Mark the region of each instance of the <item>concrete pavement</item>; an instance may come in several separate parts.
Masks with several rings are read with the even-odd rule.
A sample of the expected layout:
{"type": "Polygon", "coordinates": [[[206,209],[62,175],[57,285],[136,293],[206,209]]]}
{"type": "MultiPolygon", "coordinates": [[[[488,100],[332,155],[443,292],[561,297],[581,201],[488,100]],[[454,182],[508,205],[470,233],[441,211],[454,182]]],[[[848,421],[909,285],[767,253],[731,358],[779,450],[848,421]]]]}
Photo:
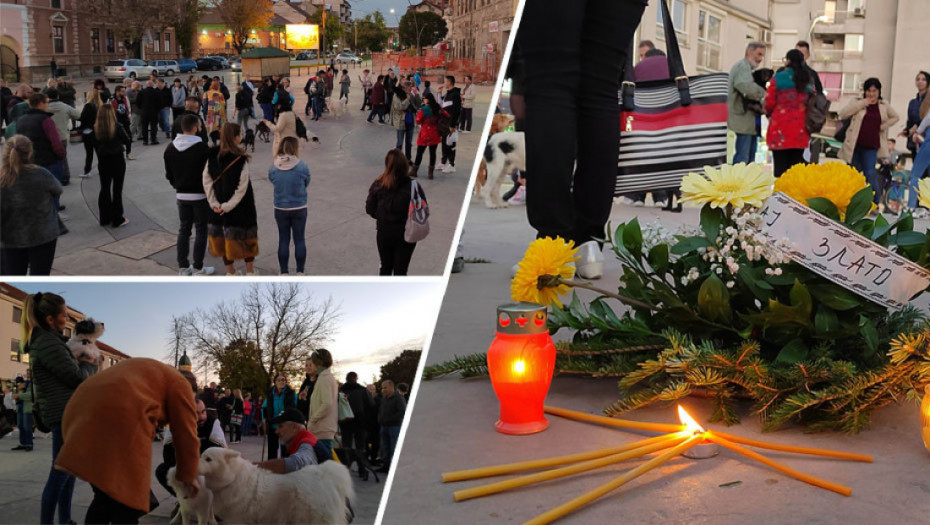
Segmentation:
{"type": "MultiPolygon", "coordinates": [[[[364,204],[370,184],[383,170],[384,154],[396,144],[396,134],[392,126],[365,123],[368,112],[359,111],[363,93],[355,77],[361,69],[349,69],[354,82],[346,113],[337,118],[328,113],[320,122],[307,122],[308,131],[319,136],[320,144],[302,143],[301,156],[311,170],[307,229],[308,255],[306,273],[318,275],[377,275],[379,264],[375,240],[375,221],[365,214],[364,204]]],[[[133,154],[137,160],[128,161],[123,197],[128,226],[120,228],[102,227],[97,223],[99,182],[95,161],[92,177],[84,179],[76,176],[81,173],[85,155],[82,144],[71,144],[67,155],[73,179],[62,197],[70,233],[59,238],[52,275],[177,275],[175,240],[178,224],[174,192],[165,179],[162,157],[167,141],[162,135],[159,146],[142,146],[140,141],[133,144],[133,154]]],[[[440,275],[444,269],[493,90],[492,86],[478,86],[474,114],[474,133],[460,135],[456,174],[437,173],[435,180],[426,180],[422,166],[420,179],[431,208],[431,235],[417,246],[410,267],[410,275],[440,275]]],[[[258,215],[260,253],[255,264],[262,275],[277,275],[277,229],[273,216],[273,189],[266,176],[272,160],[271,144],[257,143],[249,166],[258,215]]],[[[297,101],[295,107],[301,116],[307,99],[302,90],[308,76],[292,76],[292,91],[297,101]]],[[[207,255],[206,264],[223,273],[222,261],[207,255]]],[[[293,249],[289,269],[294,272],[293,249]]],[[[231,77],[229,87],[234,91],[231,77]]]]}
{"type": "MultiPolygon", "coordinates": [[[[806,434],[800,426],[762,435],[760,422],[747,405],[741,410],[742,422],[726,432],[786,444],[874,454],[874,464],[841,461],[769,451],[760,452],[795,469],[853,488],[851,499],[808,485],[725,449],[713,459],[695,460],[679,457],[559,521],[563,523],[756,523],[773,524],[924,523],[930,513],[930,461],[921,441],[918,405],[903,403],[873,412],[871,428],[856,436],[834,433],[806,434]]],[[[656,434],[601,427],[549,416],[550,429],[530,436],[506,436],[493,430],[498,414],[498,404],[488,378],[461,379],[453,376],[420,383],[382,523],[389,525],[412,523],[509,523],[528,520],[615,478],[643,461],[624,464],[455,504],[452,492],[515,476],[506,476],[446,484],[439,479],[442,472],[576,453],[636,441],[656,434]]],[[[494,336],[495,306],[509,302],[510,267],[519,260],[535,233],[527,224],[523,206],[491,211],[472,199],[464,226],[465,258],[492,261],[467,265],[462,273],[451,275],[427,359],[427,365],[443,362],[454,356],[486,351],[494,336]]],[[[555,377],[547,399],[549,404],[595,414],[617,399],[616,379],[555,377]]],[[[615,204],[611,217],[616,223],[637,216],[642,224],[659,217],[667,227],[698,222],[698,211],[690,208],[679,214],[615,204]]],[[[631,420],[677,423],[675,406],[656,406],[624,414],[631,420]]],[[[709,400],[688,398],[682,403],[699,422],[707,422],[713,410],[709,400]]],[[[608,254],[601,286],[615,288],[620,274],[620,263],[608,254]]],[[[926,296],[917,303],[927,309],[926,296]]]]}
{"type": "MultiPolygon", "coordinates": [[[[14,433],[0,440],[0,524],[15,524],[38,523],[41,504],[41,497],[51,464],[52,448],[51,434],[46,439],[37,434],[33,452],[10,451],[12,447],[18,445],[18,436],[14,433]]],[[[368,482],[362,481],[353,473],[353,482],[356,493],[356,502],[352,505],[356,515],[353,524],[373,524],[380,502],[386,475],[381,475],[381,483],[375,483],[372,476],[368,482]]],[[[151,523],[166,524],[175,505],[176,499],[165,491],[154,477],[154,470],[162,461],[162,443],[152,443],[152,468],[151,487],[160,503],[156,509],[141,519],[139,523],[151,523]]],[[[93,498],[93,491],[88,483],[77,480],[72,501],[72,520],[82,524],[89,505],[93,498]]],[[[258,461],[261,454],[262,438],[254,436],[245,436],[240,444],[234,444],[229,447],[241,451],[245,458],[251,461],[258,461]]],[[[237,523],[232,519],[227,519],[228,523],[237,523]]]]}

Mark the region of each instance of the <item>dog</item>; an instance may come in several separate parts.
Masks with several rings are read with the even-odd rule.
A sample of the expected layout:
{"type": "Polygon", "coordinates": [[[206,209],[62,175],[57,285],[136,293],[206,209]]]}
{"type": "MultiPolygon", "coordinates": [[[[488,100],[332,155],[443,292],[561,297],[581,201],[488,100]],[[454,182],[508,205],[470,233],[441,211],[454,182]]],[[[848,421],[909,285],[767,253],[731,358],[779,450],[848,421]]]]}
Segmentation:
{"type": "Polygon", "coordinates": [[[217,145],[220,139],[220,134],[219,130],[213,130],[209,135],[209,137],[212,142],[214,146],[217,145]]]}
{"type": "Polygon", "coordinates": [[[244,146],[244,149],[247,150],[250,146],[254,154],[255,148],[255,134],[253,130],[249,128],[245,130],[245,135],[241,142],[244,146]]]}
{"type": "Polygon", "coordinates": [[[340,98],[334,101],[331,96],[326,99],[326,104],[330,111],[330,115],[334,118],[339,118],[345,113],[346,109],[346,101],[340,98]]]}
{"type": "Polygon", "coordinates": [[[259,139],[266,143],[266,144],[270,142],[270,130],[267,125],[263,122],[259,122],[256,128],[256,132],[259,139]]]}
{"type": "Polygon", "coordinates": [[[217,525],[213,512],[213,493],[205,486],[205,477],[201,474],[197,478],[201,488],[196,498],[191,498],[187,495],[184,485],[176,479],[176,467],[171,467],[167,474],[167,483],[174,489],[180,508],[179,512],[170,523],[174,525],[180,518],[183,525],[189,525],[191,516],[196,516],[198,525],[217,525]]]}
{"type": "MultiPolygon", "coordinates": [[[[775,73],[775,71],[769,68],[760,68],[752,72],[754,83],[766,90],[768,82],[772,80],[775,73]]],[[[748,99],[743,99],[744,108],[752,111],[760,115],[765,113],[765,109],[759,102],[748,99]]]]}
{"type": "Polygon", "coordinates": [[[288,474],[275,474],[254,465],[242,457],[239,451],[216,447],[204,451],[199,462],[199,474],[204,476],[206,484],[213,492],[215,512],[222,517],[234,517],[235,522],[248,524],[269,523],[295,524],[299,523],[346,524],[348,520],[348,504],[355,496],[349,469],[335,461],[327,461],[320,465],[312,465],[288,474]]]}
{"type": "Polygon", "coordinates": [[[484,154],[484,160],[487,166],[487,178],[484,197],[486,207],[491,209],[509,206],[503,199],[500,190],[503,177],[515,170],[525,171],[525,141],[523,132],[502,132],[491,136],[487,143],[484,154]]]}
{"type": "MultiPolygon", "coordinates": [[[[489,137],[506,130],[514,121],[514,117],[510,115],[500,114],[495,114],[492,119],[489,132],[489,137]]],[[[474,192],[477,197],[482,197],[482,189],[485,185],[487,180],[487,166],[483,158],[481,159],[474,188],[474,192]]]]}
{"type": "Polygon", "coordinates": [[[69,349],[75,358],[79,359],[84,356],[90,357],[95,361],[99,359],[100,355],[100,351],[95,342],[104,334],[104,323],[100,322],[96,322],[93,318],[87,318],[76,323],[71,338],[67,343],[69,349]]]}

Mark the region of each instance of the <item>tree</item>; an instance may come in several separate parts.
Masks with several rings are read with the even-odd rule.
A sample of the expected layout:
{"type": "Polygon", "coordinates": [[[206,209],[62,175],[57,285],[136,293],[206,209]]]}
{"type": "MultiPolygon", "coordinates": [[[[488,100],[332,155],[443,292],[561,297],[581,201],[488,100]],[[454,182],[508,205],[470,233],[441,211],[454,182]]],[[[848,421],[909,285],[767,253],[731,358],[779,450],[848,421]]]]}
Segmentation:
{"type": "Polygon", "coordinates": [[[389,379],[394,381],[395,385],[402,382],[407,384],[412,387],[422,352],[422,350],[407,349],[392,360],[381,367],[381,376],[380,380],[389,379]]]}
{"type": "Polygon", "coordinates": [[[354,20],[354,36],[356,40],[356,53],[360,49],[364,49],[368,51],[379,51],[384,49],[391,33],[386,27],[385,19],[379,10],[372,13],[368,14],[363,18],[354,20]]]}
{"type": "Polygon", "coordinates": [[[173,24],[179,51],[184,56],[193,56],[197,31],[197,25],[207,8],[198,0],[178,0],[179,4],[179,8],[177,18],[173,24]]]}
{"type": "Polygon", "coordinates": [[[417,12],[413,10],[408,10],[399,21],[399,32],[400,44],[408,46],[415,46],[419,55],[421,47],[429,47],[443,40],[448,32],[445,20],[440,16],[431,12],[417,12]]]}
{"type": "Polygon", "coordinates": [[[241,54],[249,38],[252,29],[266,27],[272,18],[273,0],[210,0],[210,3],[216,10],[232,37],[232,44],[238,54],[241,54]]]}
{"type": "Polygon", "coordinates": [[[193,349],[193,355],[208,363],[216,371],[228,359],[235,360],[238,347],[232,343],[239,341],[254,345],[259,365],[266,378],[285,371],[290,378],[302,373],[306,359],[314,348],[318,348],[331,339],[340,315],[339,308],[329,299],[318,301],[295,283],[267,285],[254,284],[235,301],[219,303],[207,311],[198,309],[179,317],[183,344],[193,349]]]}
{"type": "Polygon", "coordinates": [[[174,24],[177,20],[181,7],[177,0],[76,0],[76,11],[89,20],[112,29],[116,38],[121,41],[134,57],[141,57],[141,47],[147,32],[154,29],[159,31],[174,24]]]}
{"type": "MultiPolygon", "coordinates": [[[[332,47],[332,44],[344,36],[346,31],[345,26],[339,20],[339,16],[330,11],[326,11],[326,25],[325,32],[322,44],[327,47],[332,47]]],[[[324,10],[323,6],[318,6],[316,11],[310,18],[311,23],[321,24],[322,20],[322,13],[324,10]]],[[[323,49],[323,56],[325,56],[327,49],[323,49]]]]}
{"type": "Polygon", "coordinates": [[[241,340],[235,340],[228,344],[225,350],[225,359],[221,362],[218,374],[221,385],[231,388],[241,388],[243,393],[251,392],[256,396],[265,392],[269,387],[271,379],[263,369],[261,363],[261,356],[259,350],[254,343],[241,340]]]}

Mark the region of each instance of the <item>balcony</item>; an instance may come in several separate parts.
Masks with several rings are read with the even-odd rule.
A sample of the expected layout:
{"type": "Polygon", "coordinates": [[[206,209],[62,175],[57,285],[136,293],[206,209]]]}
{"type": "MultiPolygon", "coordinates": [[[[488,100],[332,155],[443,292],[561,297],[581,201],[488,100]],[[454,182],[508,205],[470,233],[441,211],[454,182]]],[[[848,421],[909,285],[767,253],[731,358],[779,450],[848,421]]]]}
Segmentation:
{"type": "Polygon", "coordinates": [[[843,50],[831,49],[814,49],[811,53],[808,62],[812,68],[819,72],[840,73],[845,70],[844,63],[844,58],[850,55],[843,50]]]}
{"type": "Polygon", "coordinates": [[[812,31],[814,35],[822,36],[841,35],[849,33],[863,33],[865,25],[865,9],[861,8],[853,11],[836,11],[832,12],[824,11],[820,11],[816,13],[816,22],[813,26],[812,31]]]}

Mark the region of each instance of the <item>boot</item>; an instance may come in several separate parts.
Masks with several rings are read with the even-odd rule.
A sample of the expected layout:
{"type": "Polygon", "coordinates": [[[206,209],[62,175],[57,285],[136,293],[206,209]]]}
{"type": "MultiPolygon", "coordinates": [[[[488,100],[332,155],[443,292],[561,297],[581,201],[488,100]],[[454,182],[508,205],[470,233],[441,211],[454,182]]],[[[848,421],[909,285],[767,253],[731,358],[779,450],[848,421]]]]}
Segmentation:
{"type": "Polygon", "coordinates": [[[419,165],[415,164],[411,164],[409,169],[408,172],[408,176],[411,178],[416,178],[418,177],[418,173],[419,165]]]}
{"type": "Polygon", "coordinates": [[[428,178],[432,180],[434,177],[434,173],[435,167],[434,165],[430,165],[428,168],[428,178]]]}

